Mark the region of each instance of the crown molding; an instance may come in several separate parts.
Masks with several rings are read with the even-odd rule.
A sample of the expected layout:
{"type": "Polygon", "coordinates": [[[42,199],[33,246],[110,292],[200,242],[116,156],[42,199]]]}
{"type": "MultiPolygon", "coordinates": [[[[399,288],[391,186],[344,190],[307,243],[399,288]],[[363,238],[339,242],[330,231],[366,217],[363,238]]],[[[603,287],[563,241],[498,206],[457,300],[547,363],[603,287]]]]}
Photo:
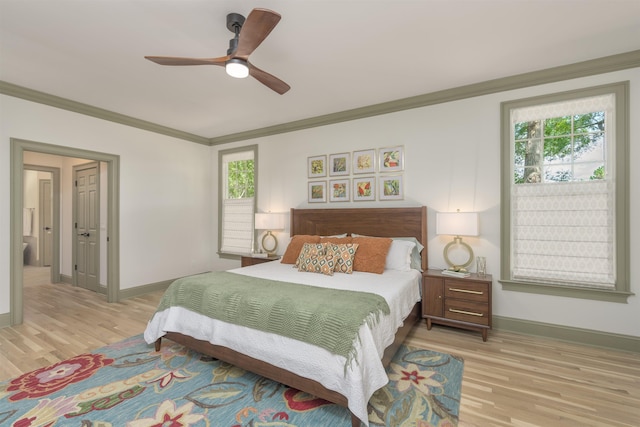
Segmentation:
{"type": "Polygon", "coordinates": [[[217,137],[209,139],[210,145],[216,145],[300,130],[354,120],[432,105],[533,86],[639,67],[640,63],[640,50],[628,52],[557,67],[520,74],[425,94],[368,106],[267,127],[217,137]]]}
{"type": "Polygon", "coordinates": [[[506,91],[628,69],[640,67],[640,50],[628,52],[567,65],[550,68],[453,88],[396,100],[266,127],[210,138],[204,137],[110,111],[9,83],[0,80],[0,93],[125,125],[205,145],[218,145],[307,129],[417,108],[506,91]]]}
{"type": "Polygon", "coordinates": [[[209,139],[204,137],[171,128],[125,115],[53,95],[27,88],[3,81],[0,81],[0,94],[7,95],[26,100],[62,109],[140,129],[180,139],[205,145],[210,145],[209,139]]]}

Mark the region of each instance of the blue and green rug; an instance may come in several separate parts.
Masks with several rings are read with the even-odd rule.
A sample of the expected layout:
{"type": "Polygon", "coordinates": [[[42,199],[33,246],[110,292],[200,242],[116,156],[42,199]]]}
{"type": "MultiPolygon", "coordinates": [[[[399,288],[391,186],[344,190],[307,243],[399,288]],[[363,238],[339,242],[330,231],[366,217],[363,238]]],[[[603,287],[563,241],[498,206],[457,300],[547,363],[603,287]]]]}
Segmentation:
{"type": "MultiPolygon", "coordinates": [[[[140,335],[23,375],[12,380],[0,382],[0,425],[16,427],[50,427],[57,426],[102,427],[201,426],[214,427],[289,427],[350,426],[350,415],[346,409],[190,350],[165,339],[158,353],[140,335]]],[[[457,426],[463,367],[463,360],[450,355],[402,345],[388,369],[390,382],[374,394],[369,403],[369,418],[371,426],[457,426]]]]}

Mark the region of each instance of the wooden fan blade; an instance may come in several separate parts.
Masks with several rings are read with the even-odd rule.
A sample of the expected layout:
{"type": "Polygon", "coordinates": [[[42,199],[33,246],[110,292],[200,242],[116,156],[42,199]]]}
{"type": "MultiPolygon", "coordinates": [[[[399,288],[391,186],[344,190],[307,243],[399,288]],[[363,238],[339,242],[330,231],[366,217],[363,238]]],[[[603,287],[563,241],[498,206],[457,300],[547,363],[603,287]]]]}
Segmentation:
{"type": "Polygon", "coordinates": [[[271,89],[281,95],[287,92],[291,88],[288,84],[274,76],[256,67],[252,63],[247,62],[249,69],[249,74],[257,80],[271,89]]]}
{"type": "Polygon", "coordinates": [[[251,11],[242,26],[239,36],[237,49],[233,56],[246,60],[248,57],[262,42],[266,38],[281,19],[281,15],[273,11],[266,9],[256,8],[251,11]]]}
{"type": "Polygon", "coordinates": [[[152,56],[145,56],[145,58],[151,61],[161,65],[177,66],[194,65],[217,65],[224,66],[226,62],[231,58],[231,56],[227,56],[215,58],[194,58],[174,57],[152,56]]]}

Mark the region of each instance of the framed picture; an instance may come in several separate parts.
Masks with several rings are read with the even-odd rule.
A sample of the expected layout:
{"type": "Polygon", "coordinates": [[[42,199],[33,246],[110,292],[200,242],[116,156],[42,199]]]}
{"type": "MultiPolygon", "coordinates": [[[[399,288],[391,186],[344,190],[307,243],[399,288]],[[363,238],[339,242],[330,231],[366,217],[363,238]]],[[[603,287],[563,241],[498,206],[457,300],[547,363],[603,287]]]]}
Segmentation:
{"type": "Polygon", "coordinates": [[[379,200],[383,201],[388,200],[403,200],[403,175],[391,175],[389,176],[379,176],[379,200]]]}
{"type": "Polygon", "coordinates": [[[349,175],[350,159],[350,153],[341,153],[339,154],[331,154],[329,157],[329,176],[340,176],[349,175]]]}
{"type": "Polygon", "coordinates": [[[379,149],[379,172],[391,172],[400,171],[404,170],[404,150],[402,146],[396,146],[398,147],[384,148],[379,149]]]}
{"type": "Polygon", "coordinates": [[[374,201],[376,197],[375,194],[375,177],[370,176],[368,177],[361,177],[353,178],[353,201],[374,201]]]}
{"type": "Polygon", "coordinates": [[[375,149],[368,149],[370,150],[353,151],[353,174],[375,173],[375,149]]]}
{"type": "Polygon", "coordinates": [[[314,181],[308,183],[308,203],[321,203],[327,201],[326,192],[326,181],[314,181]]]}
{"type": "Polygon", "coordinates": [[[327,159],[326,155],[322,155],[320,156],[308,157],[308,177],[310,178],[321,177],[325,177],[327,174],[326,158],[327,159]]]}
{"type": "Polygon", "coordinates": [[[350,201],[350,186],[349,179],[341,179],[337,180],[329,180],[329,198],[330,202],[341,202],[350,201]]]}

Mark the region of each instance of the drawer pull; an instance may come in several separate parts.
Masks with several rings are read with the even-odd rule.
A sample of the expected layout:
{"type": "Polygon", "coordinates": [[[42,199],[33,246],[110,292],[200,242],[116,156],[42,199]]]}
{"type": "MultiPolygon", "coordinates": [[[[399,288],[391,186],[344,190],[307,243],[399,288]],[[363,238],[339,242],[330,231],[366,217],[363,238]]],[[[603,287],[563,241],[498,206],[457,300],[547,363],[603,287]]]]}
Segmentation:
{"type": "Polygon", "coordinates": [[[470,315],[479,317],[483,317],[483,314],[481,313],[471,312],[462,310],[452,309],[450,307],[449,311],[455,313],[467,315],[470,315]]]}
{"type": "Polygon", "coordinates": [[[472,294],[479,295],[481,295],[485,292],[481,291],[477,291],[465,289],[453,288],[449,288],[449,291],[456,292],[472,294]]]}

